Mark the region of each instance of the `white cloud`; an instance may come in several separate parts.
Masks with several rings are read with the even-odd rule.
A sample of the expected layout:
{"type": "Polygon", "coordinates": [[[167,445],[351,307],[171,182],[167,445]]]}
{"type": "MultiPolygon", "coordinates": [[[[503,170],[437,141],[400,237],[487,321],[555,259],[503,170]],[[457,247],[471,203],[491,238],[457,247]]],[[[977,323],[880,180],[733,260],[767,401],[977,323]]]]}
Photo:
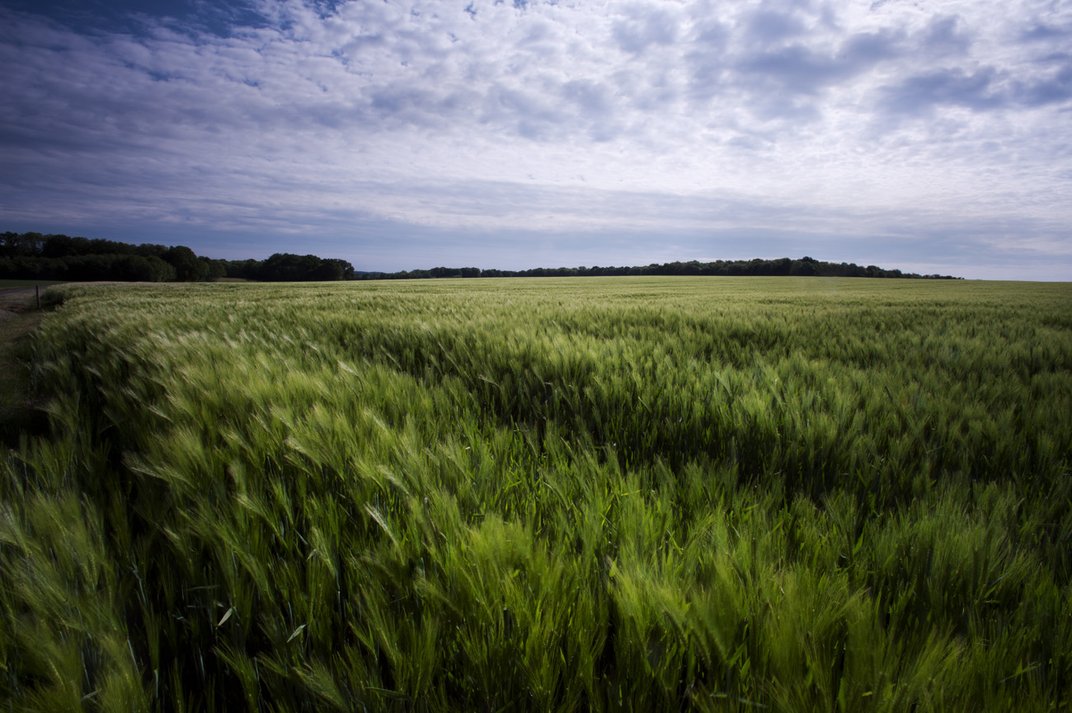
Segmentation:
{"type": "MultiPolygon", "coordinates": [[[[1072,13],[1050,3],[957,2],[747,3],[687,2],[346,2],[330,11],[307,3],[260,0],[261,23],[220,35],[151,20],[138,35],[103,29],[80,32],[40,18],[3,11],[0,45],[8,101],[0,106],[0,207],[8,217],[46,215],[63,195],[69,219],[110,211],[216,225],[316,229],[318,213],[345,221],[384,220],[454,229],[526,229],[537,223],[558,231],[753,229],[855,233],[893,213],[923,233],[948,221],[976,226],[1016,219],[1023,225],[1070,225],[1072,59],[1063,49],[1072,34],[1072,13]]],[[[1071,237],[1060,229],[1020,240],[1024,250],[1065,256],[1071,237]]],[[[978,249],[993,250],[1000,240],[979,238],[978,249]]]]}

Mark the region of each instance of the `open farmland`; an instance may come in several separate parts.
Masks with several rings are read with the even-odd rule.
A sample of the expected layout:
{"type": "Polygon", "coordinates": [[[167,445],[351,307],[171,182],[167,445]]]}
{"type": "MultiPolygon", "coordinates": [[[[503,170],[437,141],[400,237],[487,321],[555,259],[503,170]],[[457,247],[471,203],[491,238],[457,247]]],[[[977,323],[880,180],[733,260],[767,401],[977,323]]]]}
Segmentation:
{"type": "Polygon", "coordinates": [[[64,305],[44,320],[35,341],[38,387],[50,396],[51,438],[25,441],[4,461],[0,489],[0,698],[10,710],[637,710],[1044,711],[1072,706],[1072,286],[1063,284],[937,282],[775,278],[434,281],[332,285],[58,286],[64,305]]]}

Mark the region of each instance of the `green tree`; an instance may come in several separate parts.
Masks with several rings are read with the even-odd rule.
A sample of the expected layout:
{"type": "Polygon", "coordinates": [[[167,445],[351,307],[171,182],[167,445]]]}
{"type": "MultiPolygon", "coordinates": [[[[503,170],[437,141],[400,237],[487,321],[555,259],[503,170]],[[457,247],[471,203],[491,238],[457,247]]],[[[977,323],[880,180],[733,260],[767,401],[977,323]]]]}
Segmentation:
{"type": "Polygon", "coordinates": [[[176,274],[175,279],[179,281],[197,281],[206,279],[208,271],[191,249],[184,246],[172,246],[161,257],[174,268],[176,274]]]}

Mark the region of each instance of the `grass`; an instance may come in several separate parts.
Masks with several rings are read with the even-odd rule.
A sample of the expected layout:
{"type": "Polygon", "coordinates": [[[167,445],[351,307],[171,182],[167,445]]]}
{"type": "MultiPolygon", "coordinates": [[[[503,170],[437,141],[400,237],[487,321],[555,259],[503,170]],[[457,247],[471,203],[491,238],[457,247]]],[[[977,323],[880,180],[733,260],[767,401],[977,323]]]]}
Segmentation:
{"type": "Polygon", "coordinates": [[[735,710],[1064,710],[1072,699],[1072,483],[1072,292],[1068,285],[803,279],[628,278],[290,285],[63,286],[64,305],[36,332],[33,355],[50,402],[51,437],[25,438],[4,464],[0,484],[0,698],[12,710],[735,710]]]}

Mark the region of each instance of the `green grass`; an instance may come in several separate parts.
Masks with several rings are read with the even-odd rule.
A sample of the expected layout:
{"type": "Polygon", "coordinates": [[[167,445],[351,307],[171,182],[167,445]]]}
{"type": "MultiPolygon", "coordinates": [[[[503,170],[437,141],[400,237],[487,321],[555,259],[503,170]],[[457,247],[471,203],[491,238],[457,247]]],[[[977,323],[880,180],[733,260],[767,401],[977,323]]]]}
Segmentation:
{"type": "Polygon", "coordinates": [[[0,487],[0,696],[10,710],[631,710],[1046,711],[1072,706],[1072,287],[1064,284],[885,281],[771,278],[630,278],[286,285],[60,286],[65,305],[45,319],[33,342],[38,381],[51,396],[51,437],[24,440],[3,465],[0,487]]]}

